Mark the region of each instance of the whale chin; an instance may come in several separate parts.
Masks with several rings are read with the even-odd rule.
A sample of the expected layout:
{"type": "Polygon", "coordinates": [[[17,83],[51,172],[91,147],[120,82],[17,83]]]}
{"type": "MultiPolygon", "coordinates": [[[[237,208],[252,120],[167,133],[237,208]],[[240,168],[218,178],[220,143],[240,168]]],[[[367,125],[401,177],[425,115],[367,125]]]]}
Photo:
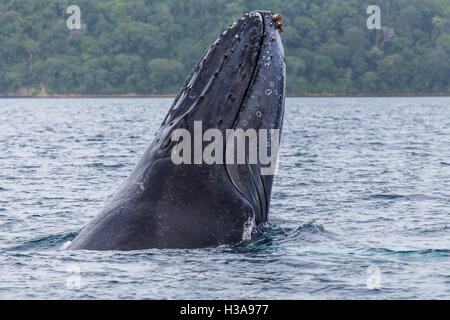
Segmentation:
{"type": "MultiPolygon", "coordinates": [[[[233,24],[215,41],[192,70],[174,101],[153,141],[133,171],[101,213],[90,222],[70,244],[69,249],[104,250],[139,250],[151,248],[197,248],[236,244],[249,239],[256,226],[267,222],[273,179],[273,174],[263,174],[266,164],[257,159],[256,163],[197,163],[193,156],[191,164],[175,164],[172,158],[175,144],[174,132],[181,129],[195,137],[195,122],[202,121],[201,135],[208,129],[215,129],[226,138],[227,130],[277,130],[281,132],[283,120],[285,93],[285,60],[280,35],[282,18],[267,11],[254,11],[233,24]]],[[[231,151],[224,142],[224,158],[231,151]]],[[[269,146],[269,152],[276,156],[278,149],[269,146]]]]}

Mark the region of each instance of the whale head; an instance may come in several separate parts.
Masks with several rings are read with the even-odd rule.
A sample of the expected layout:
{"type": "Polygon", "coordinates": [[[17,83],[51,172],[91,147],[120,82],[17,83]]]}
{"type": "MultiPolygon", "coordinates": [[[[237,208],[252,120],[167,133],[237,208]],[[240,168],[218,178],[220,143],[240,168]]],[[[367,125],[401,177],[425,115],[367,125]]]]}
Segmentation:
{"type": "MultiPolygon", "coordinates": [[[[219,130],[225,138],[230,135],[226,131],[231,129],[244,131],[253,130],[258,134],[266,129],[267,141],[259,141],[256,151],[246,146],[245,155],[246,163],[227,163],[226,159],[230,151],[239,152],[237,143],[234,147],[224,140],[224,169],[233,185],[252,205],[255,211],[255,224],[267,221],[268,211],[275,164],[277,157],[279,141],[283,122],[286,80],[286,71],[284,51],[280,36],[282,31],[281,16],[267,11],[253,11],[231,25],[210,47],[191,72],[173,103],[156,137],[157,144],[155,146],[161,158],[170,156],[176,141],[172,140],[174,131],[181,128],[195,135],[195,122],[201,123],[202,133],[212,128],[219,130]],[[260,153],[266,151],[271,161],[262,163],[260,153]],[[256,163],[248,161],[252,152],[258,157],[256,163]],[[260,150],[260,145],[267,146],[267,150],[260,150]]],[[[191,163],[196,163],[192,152],[191,163]]],[[[201,146],[205,148],[205,141],[201,146]]]]}
{"type": "Polygon", "coordinates": [[[275,164],[283,121],[286,75],[284,54],[280,36],[282,28],[280,15],[274,15],[268,11],[253,11],[231,25],[210,47],[194,67],[180,90],[153,141],[131,174],[101,213],[89,223],[71,244],[70,249],[114,250],[131,250],[151,248],[196,248],[238,243],[248,238],[256,226],[267,221],[275,164]],[[250,143],[255,136],[259,139],[255,144],[250,143]],[[239,140],[243,135],[244,143],[240,145],[239,140]]]}

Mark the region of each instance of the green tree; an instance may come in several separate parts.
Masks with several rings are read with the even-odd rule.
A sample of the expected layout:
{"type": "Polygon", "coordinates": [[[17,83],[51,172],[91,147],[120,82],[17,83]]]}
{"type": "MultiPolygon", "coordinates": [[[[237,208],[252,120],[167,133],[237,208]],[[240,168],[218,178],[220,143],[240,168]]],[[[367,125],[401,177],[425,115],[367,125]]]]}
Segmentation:
{"type": "Polygon", "coordinates": [[[176,60],[170,59],[160,58],[151,60],[148,64],[148,68],[150,84],[153,89],[153,93],[167,93],[174,92],[174,86],[182,82],[184,68],[182,63],[176,60]]]}
{"type": "Polygon", "coordinates": [[[411,93],[450,93],[449,73],[450,49],[450,2],[446,0],[259,0],[244,1],[210,0],[104,0],[100,1],[78,0],[76,4],[81,8],[82,30],[68,30],[66,25],[68,1],[54,0],[5,0],[0,2],[0,93],[39,92],[42,84],[48,93],[79,93],[86,94],[115,93],[176,93],[189,71],[220,33],[245,13],[260,7],[282,13],[285,32],[281,35],[284,43],[287,65],[287,88],[290,93],[356,93],[360,92],[411,93]],[[366,8],[371,4],[378,4],[382,10],[382,25],[393,31],[390,36],[383,30],[368,30],[366,8]]]}

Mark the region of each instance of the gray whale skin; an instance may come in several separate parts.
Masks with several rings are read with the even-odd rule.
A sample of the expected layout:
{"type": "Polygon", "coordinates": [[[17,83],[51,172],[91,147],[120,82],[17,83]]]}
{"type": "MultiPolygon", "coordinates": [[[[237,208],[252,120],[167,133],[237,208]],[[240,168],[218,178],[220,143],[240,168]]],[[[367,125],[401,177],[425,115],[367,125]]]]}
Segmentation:
{"type": "Polygon", "coordinates": [[[285,58],[280,36],[282,29],[280,15],[275,16],[268,11],[253,11],[235,23],[217,39],[192,70],[171,107],[153,141],[129,177],[122,185],[99,215],[84,227],[68,248],[90,250],[140,250],[152,248],[199,248],[238,244],[250,237],[252,233],[267,221],[274,175],[261,175],[261,162],[254,164],[174,164],[171,158],[171,151],[176,142],[171,139],[172,130],[184,128],[194,135],[194,121],[202,121],[202,129],[217,128],[225,135],[225,129],[282,129],[285,94],[285,58]]]}

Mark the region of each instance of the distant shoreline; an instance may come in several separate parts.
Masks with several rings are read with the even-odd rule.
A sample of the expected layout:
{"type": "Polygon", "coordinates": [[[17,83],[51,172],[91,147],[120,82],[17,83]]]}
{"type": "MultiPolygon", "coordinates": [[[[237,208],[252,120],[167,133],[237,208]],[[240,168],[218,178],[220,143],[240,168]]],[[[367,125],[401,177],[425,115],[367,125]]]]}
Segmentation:
{"type": "MultiPolygon", "coordinates": [[[[0,99],[17,98],[25,98],[23,99],[32,98],[42,99],[51,98],[98,98],[175,98],[177,94],[151,94],[147,95],[127,94],[111,94],[107,95],[97,94],[90,95],[80,94],[64,94],[42,95],[29,95],[11,94],[9,95],[0,95],[0,99]]],[[[379,93],[373,94],[334,94],[325,93],[321,94],[287,94],[286,97],[450,97],[450,93],[437,93],[433,94],[425,93],[414,93],[392,94],[383,94],[379,93]]]]}

